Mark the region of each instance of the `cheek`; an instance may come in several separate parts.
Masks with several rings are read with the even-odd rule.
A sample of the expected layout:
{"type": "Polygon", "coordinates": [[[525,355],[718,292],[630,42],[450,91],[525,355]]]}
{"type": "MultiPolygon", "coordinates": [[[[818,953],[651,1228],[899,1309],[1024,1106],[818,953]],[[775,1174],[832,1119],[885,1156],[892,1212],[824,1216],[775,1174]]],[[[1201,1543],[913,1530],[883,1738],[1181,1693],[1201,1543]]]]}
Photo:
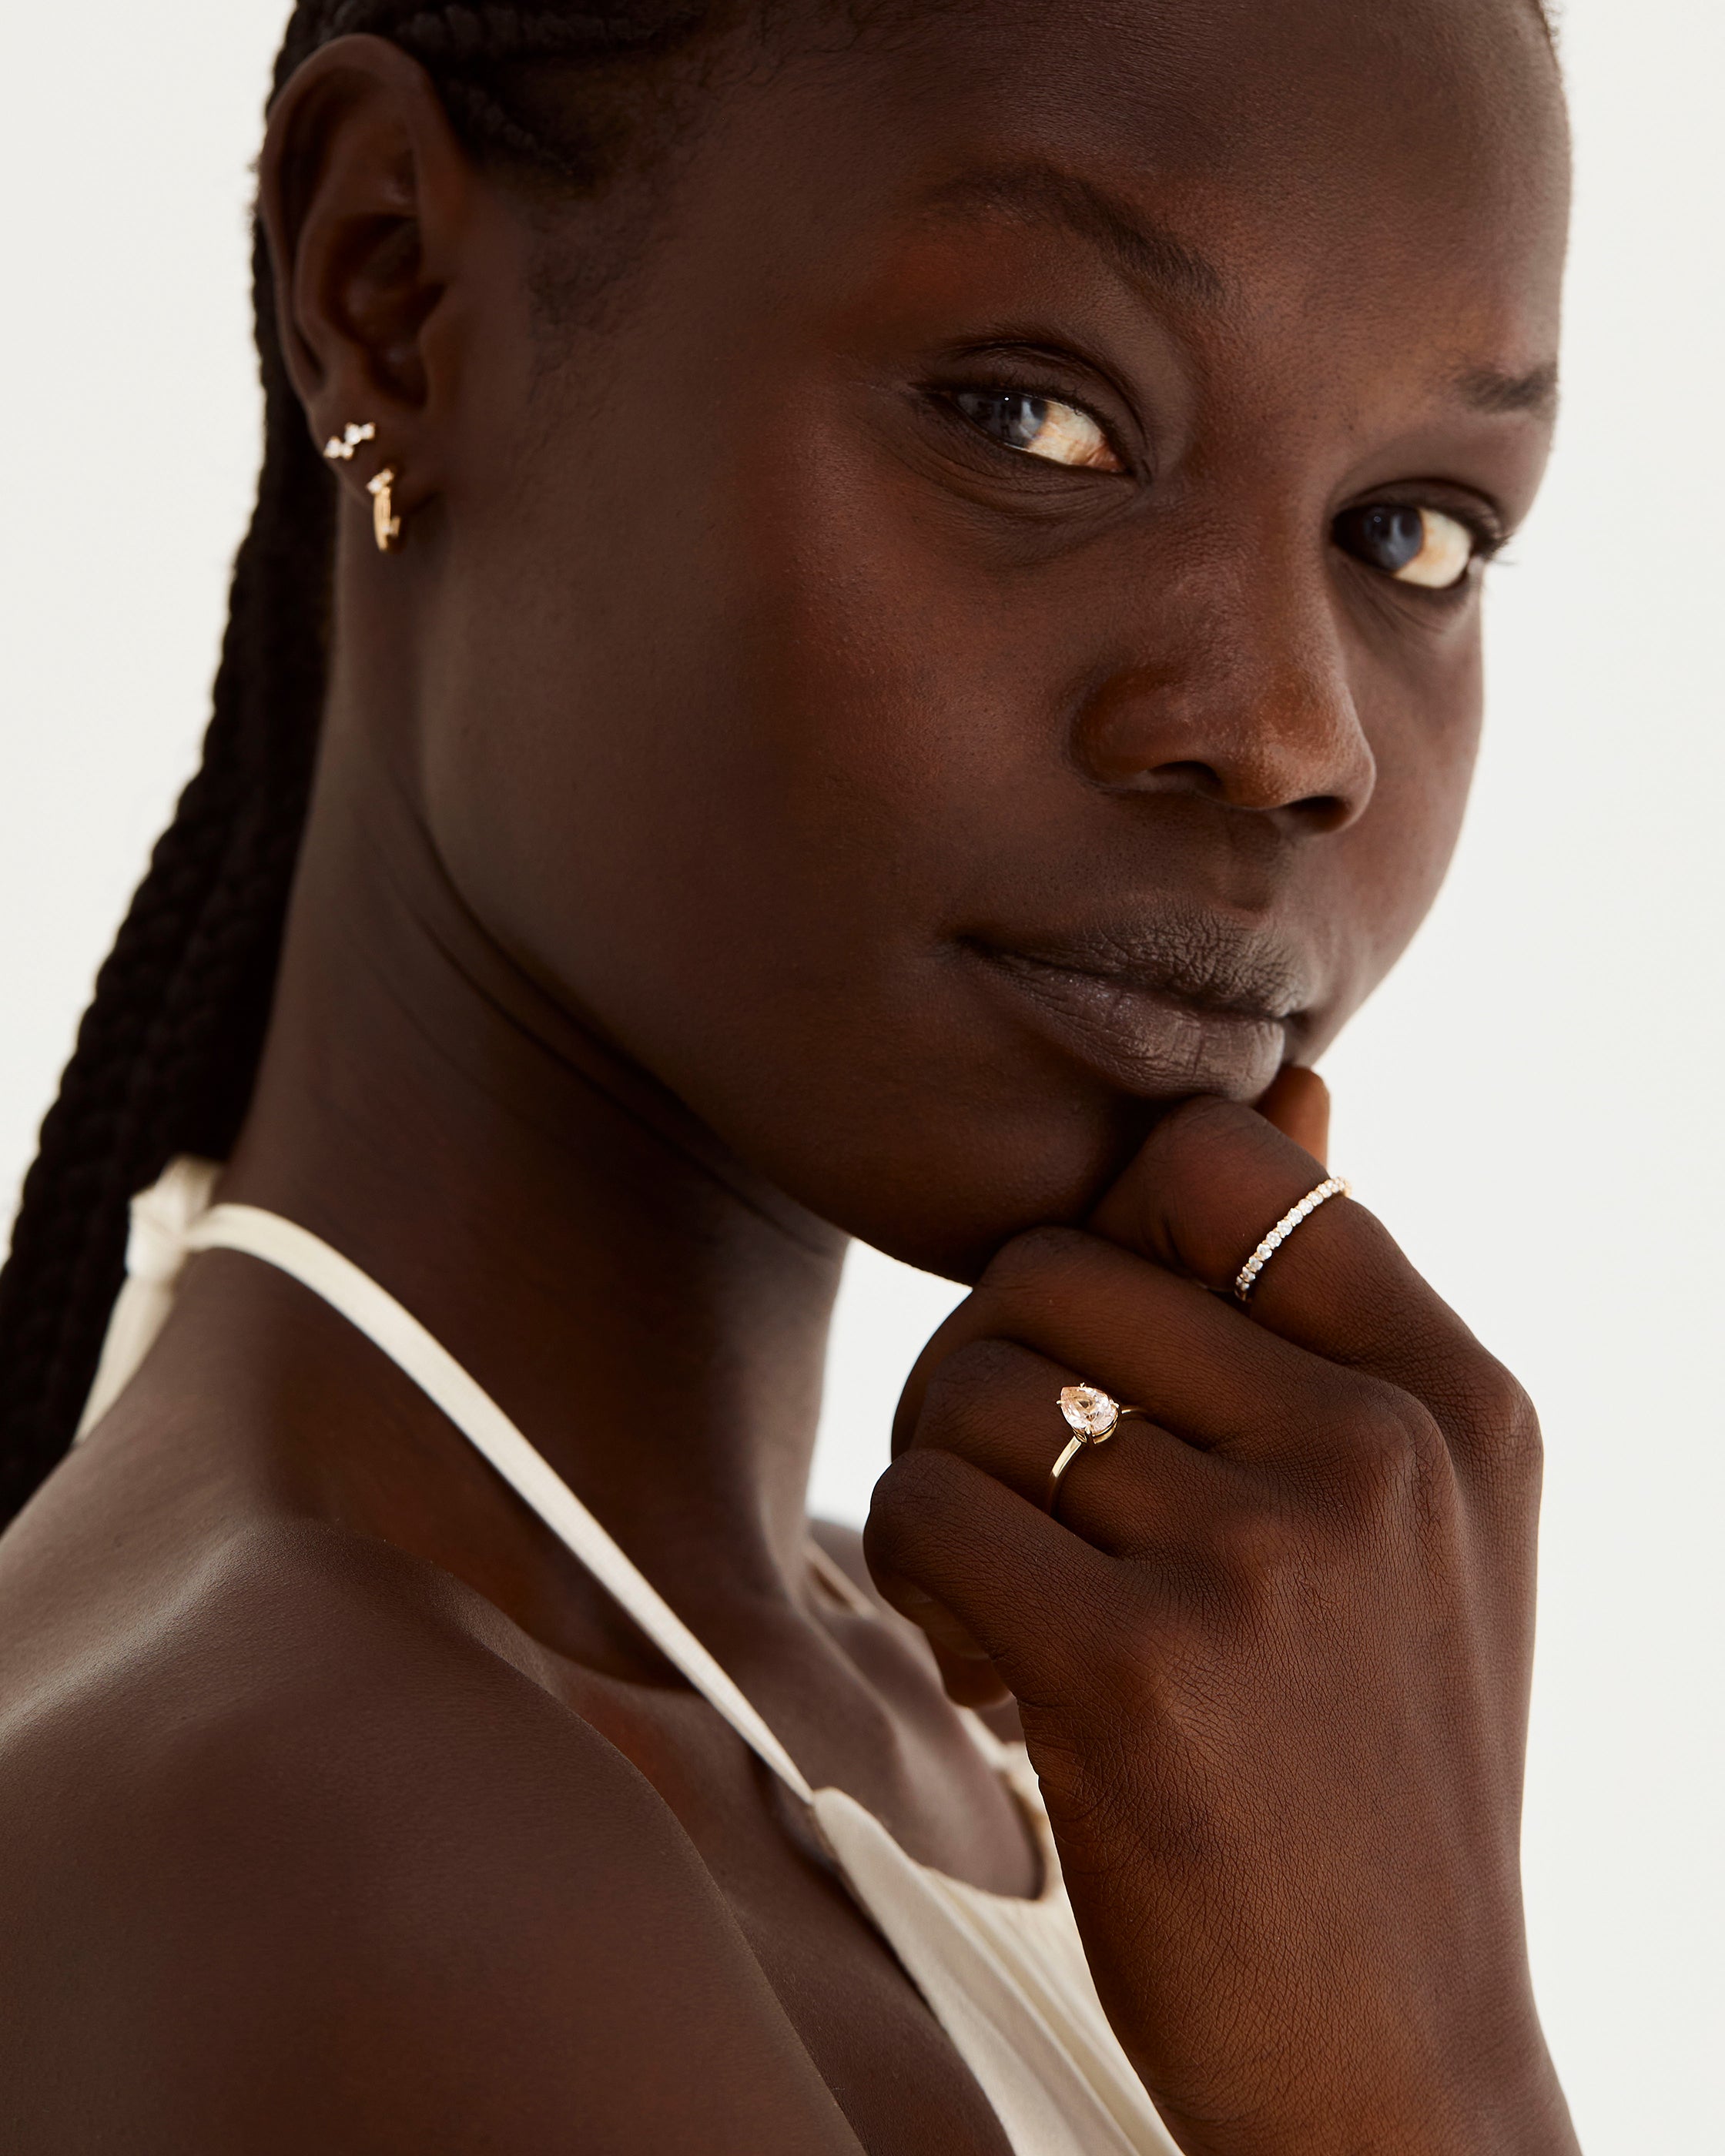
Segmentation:
{"type": "Polygon", "coordinates": [[[950,931],[1058,813],[1054,788],[1070,785],[1030,662],[1039,640],[1024,624],[1021,649],[984,592],[919,550],[916,521],[891,484],[780,435],[772,457],[614,475],[588,466],[583,486],[475,541],[442,626],[425,773],[433,838],[468,906],[554,995],[624,1047],[739,1151],[813,1209],[899,1253],[953,1269],[1010,1226],[1078,1204],[1117,1145],[1119,1106],[1100,1094],[1085,1116],[1070,1078],[1019,1071],[988,1054],[955,981],[950,931]]]}
{"type": "Polygon", "coordinates": [[[1369,726],[1378,774],[1370,805],[1331,863],[1318,900],[1334,933],[1346,930],[1351,947],[1337,956],[1338,995],[1326,1013],[1316,1045],[1326,1045],[1391,970],[1424,921],[1445,879],[1462,825],[1481,740],[1482,672],[1477,630],[1466,627],[1443,664],[1421,675],[1417,696],[1405,680],[1372,682],[1369,726]]]}
{"type": "Polygon", "coordinates": [[[511,675],[506,727],[449,731],[439,794],[450,842],[546,967],[622,1033],[661,1053],[680,1012],[706,1038],[732,1010],[742,1027],[840,973],[858,987],[918,935],[948,872],[961,872],[965,826],[952,814],[952,694],[912,579],[880,576],[881,548],[860,568],[843,534],[760,513],[744,491],[683,520],[668,544],[664,519],[639,547],[613,519],[609,553],[524,613],[520,582],[491,644],[473,660],[475,681],[511,675]],[[509,833],[501,860],[490,834],[509,833]],[[538,653],[528,674],[518,653],[538,653]]]}
{"type": "Polygon", "coordinates": [[[456,572],[457,606],[444,610],[429,773],[438,831],[470,890],[537,961],[641,1052],[662,1058],[680,1026],[707,1040],[770,1019],[783,1034],[802,1002],[824,1027],[861,1026],[886,972],[918,963],[990,839],[1039,731],[1020,663],[984,592],[955,604],[960,579],[920,545],[916,486],[817,413],[799,424],[795,390],[754,366],[738,367],[748,391],[653,383],[644,364],[629,367],[614,424],[598,434],[572,419],[504,515],[479,522],[456,572]],[[463,715],[484,707],[497,722],[476,726],[463,715]],[[711,408],[737,415],[716,437],[711,408]]]}

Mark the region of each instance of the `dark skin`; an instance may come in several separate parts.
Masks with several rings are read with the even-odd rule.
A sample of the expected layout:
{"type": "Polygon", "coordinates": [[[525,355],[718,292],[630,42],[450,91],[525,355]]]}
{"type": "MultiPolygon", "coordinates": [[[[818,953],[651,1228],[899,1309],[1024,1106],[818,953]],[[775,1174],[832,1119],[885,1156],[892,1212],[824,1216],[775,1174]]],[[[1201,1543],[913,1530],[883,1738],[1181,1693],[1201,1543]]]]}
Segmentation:
{"type": "MultiPolygon", "coordinates": [[[[1539,28],[1507,5],[1073,5],[932,16],[905,37],[717,69],[667,163],[575,203],[475,167],[412,62],[363,38],[319,54],[276,105],[262,176],[290,364],[316,440],[365,418],[400,475],[406,551],[372,548],[364,458],[346,471],[332,691],[318,790],[263,1075],[224,1194],[303,1221],[388,1286],[498,1398],[753,1698],[811,1779],[850,1790],[920,1859],[1004,1893],[1035,1891],[1031,1843],[948,1704],[1016,1698],[1103,2001],[1182,2147],[1195,2153],[1574,2149],[1527,1985],[1516,1855],[1531,1623],[1538,1440],[1523,1396],[1355,1204],[1327,1206],[1268,1268],[1250,1317],[1212,1292],[1323,1171],[1319,1053],[1398,956],[1438,887],[1466,799],[1480,711],[1478,570],[1446,590],[1360,557],[1354,511],[1417,511],[1422,568],[1526,514],[1547,450],[1567,184],[1560,95],[1539,28]],[[828,1316],[850,1234],[977,1286],[913,1377],[867,1537],[879,1618],[840,1610],[811,1578],[803,1498],[828,1316]],[[1056,1519],[1039,1505],[1071,1378],[1101,1383],[1155,1416],[1073,1469],[1056,1519]]],[[[980,2092],[770,1780],[425,1401],[335,1315],[249,1260],[200,1259],[146,1371],[4,1545],[0,1625],[9,1649],[0,1917],[13,2148],[990,2152],[1005,2145],[980,2092]]]]}

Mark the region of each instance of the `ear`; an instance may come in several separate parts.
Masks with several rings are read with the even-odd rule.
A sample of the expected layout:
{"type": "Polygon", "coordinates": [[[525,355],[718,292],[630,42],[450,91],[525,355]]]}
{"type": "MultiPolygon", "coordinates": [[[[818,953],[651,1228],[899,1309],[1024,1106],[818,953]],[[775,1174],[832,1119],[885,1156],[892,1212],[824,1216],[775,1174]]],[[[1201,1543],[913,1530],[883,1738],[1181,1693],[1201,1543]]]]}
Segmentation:
{"type": "Polygon", "coordinates": [[[285,363],[320,450],[351,425],[372,425],[376,435],[332,468],[365,511],[367,482],[386,464],[397,471],[396,502],[412,510],[439,490],[441,454],[454,371],[439,324],[472,199],[475,174],[426,74],[409,56],[382,38],[357,35],[332,41],[300,67],[274,103],[260,166],[260,207],[273,261],[278,322],[285,363]]]}

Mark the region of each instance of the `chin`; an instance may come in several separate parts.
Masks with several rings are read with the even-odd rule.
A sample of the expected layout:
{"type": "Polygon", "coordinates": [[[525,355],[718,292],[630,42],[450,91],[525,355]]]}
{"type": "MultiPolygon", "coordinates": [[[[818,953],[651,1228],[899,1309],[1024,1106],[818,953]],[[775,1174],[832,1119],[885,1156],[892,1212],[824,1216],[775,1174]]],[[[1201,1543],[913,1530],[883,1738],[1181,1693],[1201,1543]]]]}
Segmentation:
{"type": "Polygon", "coordinates": [[[1074,1095],[1060,1112],[965,1121],[938,1101],[896,1129],[835,1138],[823,1163],[800,1174],[791,1163],[778,1163],[779,1185],[829,1224],[902,1262],[965,1286],[973,1285],[1004,1244],[1035,1225],[1082,1224],[1175,1100],[1087,1099],[1074,1095]]]}

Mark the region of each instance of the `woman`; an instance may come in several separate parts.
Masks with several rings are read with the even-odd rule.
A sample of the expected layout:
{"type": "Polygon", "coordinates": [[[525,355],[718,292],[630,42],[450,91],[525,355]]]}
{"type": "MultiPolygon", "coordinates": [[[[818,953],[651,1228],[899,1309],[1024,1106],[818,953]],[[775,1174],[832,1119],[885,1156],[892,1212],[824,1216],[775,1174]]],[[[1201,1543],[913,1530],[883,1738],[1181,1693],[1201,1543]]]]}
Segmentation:
{"type": "Polygon", "coordinates": [[[1478,731],[1480,578],[1532,501],[1549,437],[1567,177],[1557,69],[1530,0],[778,8],[474,8],[351,0],[295,13],[262,161],[259,313],[269,440],[206,755],[106,970],[28,1185],[3,1290],[6,1476],[3,1953],[11,2145],[21,2150],[1445,2151],[1574,2147],[1528,1990],[1516,1861],[1539,1451],[1525,1398],[1326,1171],[1318,1054],[1399,955],[1435,894],[1459,824],[1478,731]],[[861,1557],[803,1513],[827,1319],[850,1235],[975,1286],[912,1376],[861,1557]],[[1014,1703],[1041,1794],[970,1712],[1014,1703]]]}

